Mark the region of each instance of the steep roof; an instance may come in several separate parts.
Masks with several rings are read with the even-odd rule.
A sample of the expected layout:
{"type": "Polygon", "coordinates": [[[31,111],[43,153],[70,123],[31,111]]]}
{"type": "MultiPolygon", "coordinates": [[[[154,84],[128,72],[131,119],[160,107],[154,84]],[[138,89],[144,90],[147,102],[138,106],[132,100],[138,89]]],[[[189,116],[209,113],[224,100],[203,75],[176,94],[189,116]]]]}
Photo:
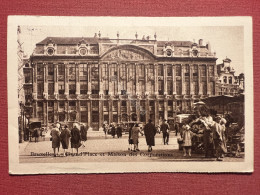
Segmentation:
{"type": "Polygon", "coordinates": [[[47,44],[50,40],[54,43],[60,45],[75,45],[82,41],[83,39],[86,43],[91,44],[98,44],[99,42],[106,43],[113,43],[108,39],[110,38],[104,37],[100,38],[90,37],[46,37],[45,39],[35,45],[43,45],[47,44]]]}

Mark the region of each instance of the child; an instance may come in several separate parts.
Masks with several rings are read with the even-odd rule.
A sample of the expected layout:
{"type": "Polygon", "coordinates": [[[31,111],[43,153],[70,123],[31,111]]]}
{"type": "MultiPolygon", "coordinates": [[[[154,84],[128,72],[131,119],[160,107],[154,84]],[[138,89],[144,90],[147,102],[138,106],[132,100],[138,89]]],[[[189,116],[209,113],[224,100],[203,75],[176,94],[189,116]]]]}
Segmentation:
{"type": "Polygon", "coordinates": [[[184,125],[183,128],[184,126],[182,134],[183,142],[183,148],[184,156],[188,155],[186,154],[188,150],[188,154],[191,158],[191,154],[192,138],[192,133],[190,129],[190,126],[188,125],[184,125]]]}

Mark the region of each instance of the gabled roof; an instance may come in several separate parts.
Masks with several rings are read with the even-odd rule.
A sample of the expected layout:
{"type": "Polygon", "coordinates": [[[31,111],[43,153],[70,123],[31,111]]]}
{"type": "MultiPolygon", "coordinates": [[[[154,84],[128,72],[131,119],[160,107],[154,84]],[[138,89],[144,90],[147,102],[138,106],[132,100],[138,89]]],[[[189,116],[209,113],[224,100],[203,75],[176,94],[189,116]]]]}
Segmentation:
{"type": "Polygon", "coordinates": [[[45,39],[35,45],[44,45],[48,44],[49,41],[51,41],[56,44],[59,45],[75,45],[79,44],[79,42],[83,40],[88,44],[98,44],[100,42],[105,43],[113,43],[108,39],[110,38],[104,37],[100,38],[90,37],[46,37],[45,39]]]}

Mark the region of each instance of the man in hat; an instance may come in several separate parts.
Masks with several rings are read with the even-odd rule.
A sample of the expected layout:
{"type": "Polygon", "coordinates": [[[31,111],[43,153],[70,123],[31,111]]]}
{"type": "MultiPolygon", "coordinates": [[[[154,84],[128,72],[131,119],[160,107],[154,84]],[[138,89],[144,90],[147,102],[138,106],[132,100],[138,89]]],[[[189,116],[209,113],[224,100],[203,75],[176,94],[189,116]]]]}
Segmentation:
{"type": "Polygon", "coordinates": [[[153,126],[152,121],[150,118],[148,124],[146,124],[144,128],[144,132],[146,139],[146,140],[148,147],[148,152],[151,152],[152,150],[152,146],[156,145],[155,144],[155,140],[154,138],[156,134],[156,129],[154,125],[153,126]]]}
{"type": "Polygon", "coordinates": [[[163,139],[164,145],[167,144],[168,146],[169,136],[169,126],[166,122],[168,121],[164,119],[162,124],[160,128],[160,132],[161,130],[163,134],[163,139]]]}

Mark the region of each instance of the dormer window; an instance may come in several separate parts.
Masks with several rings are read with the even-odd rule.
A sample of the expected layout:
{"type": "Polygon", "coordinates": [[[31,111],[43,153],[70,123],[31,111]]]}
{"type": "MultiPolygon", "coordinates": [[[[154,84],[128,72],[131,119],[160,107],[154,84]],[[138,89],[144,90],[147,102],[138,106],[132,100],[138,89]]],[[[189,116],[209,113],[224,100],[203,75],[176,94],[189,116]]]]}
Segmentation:
{"type": "Polygon", "coordinates": [[[81,48],[79,49],[79,53],[81,56],[85,56],[88,52],[86,48],[81,48]]]}
{"type": "Polygon", "coordinates": [[[47,54],[50,56],[54,55],[54,48],[48,48],[47,50],[47,54]]]}
{"type": "Polygon", "coordinates": [[[172,50],[168,49],[167,51],[166,49],[166,53],[167,57],[171,57],[172,55],[172,50]]]}

